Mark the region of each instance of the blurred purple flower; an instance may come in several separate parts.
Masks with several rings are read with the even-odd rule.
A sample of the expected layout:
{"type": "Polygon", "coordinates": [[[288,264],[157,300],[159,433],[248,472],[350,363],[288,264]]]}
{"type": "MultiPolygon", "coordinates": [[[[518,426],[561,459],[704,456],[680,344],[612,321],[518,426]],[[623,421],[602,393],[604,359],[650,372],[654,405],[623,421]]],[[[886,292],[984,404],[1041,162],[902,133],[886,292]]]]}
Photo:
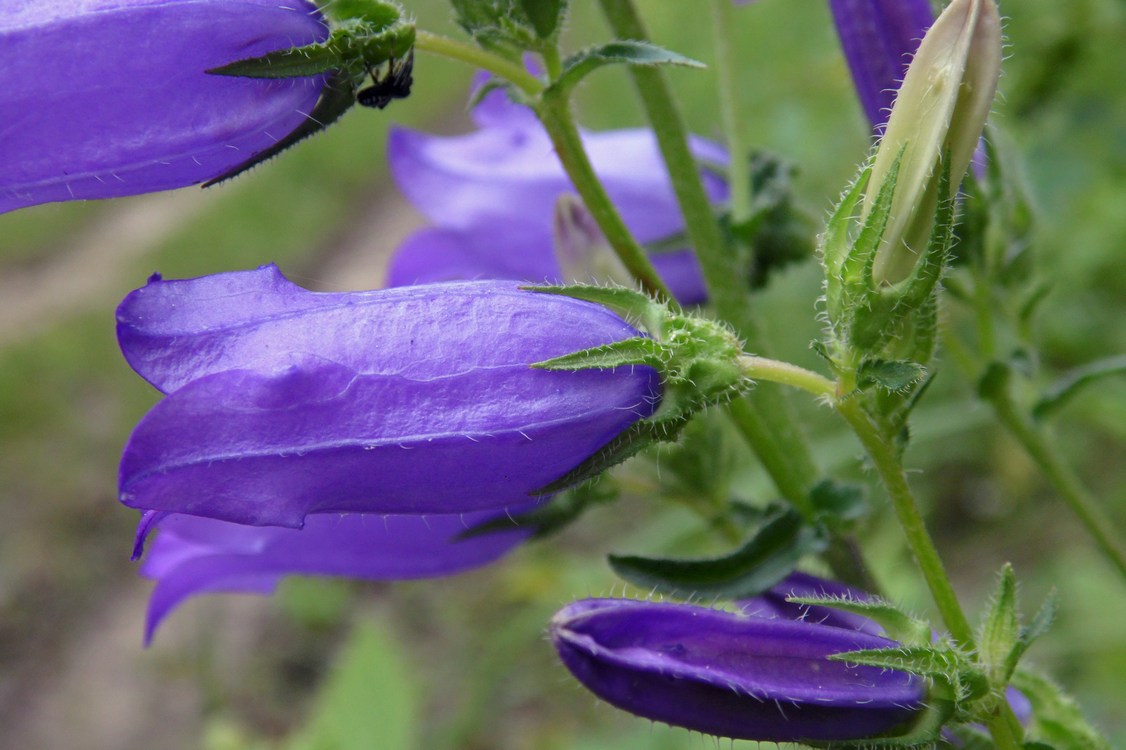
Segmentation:
{"type": "MultiPolygon", "coordinates": [[[[551,142],[530,108],[511,102],[502,90],[487,93],[471,113],[479,129],[467,135],[444,137],[395,127],[389,138],[388,159],[397,184],[411,202],[433,225],[406,239],[392,259],[388,273],[389,286],[464,278],[505,278],[537,282],[565,280],[553,250],[552,217],[559,197],[575,191],[553,151],[551,142]]],[[[645,128],[583,134],[592,163],[623,218],[641,243],[651,243],[683,233],[684,223],[653,133],[645,128]]],[[[686,248],[652,255],[656,268],[682,303],[698,303],[705,298],[705,286],[692,252],[686,248]]],[[[694,137],[691,146],[700,161],[723,166],[728,154],[717,144],[694,137]]],[[[705,170],[705,183],[713,202],[727,199],[726,183],[714,174],[705,170]]]]}
{"type": "Polygon", "coordinates": [[[529,494],[566,474],[633,423],[652,414],[661,396],[658,374],[648,366],[567,372],[531,369],[531,363],[640,334],[607,308],[567,297],[519,290],[514,282],[489,281],[436,284],[368,292],[311,293],[291,283],[272,265],[257,269],[179,281],[152,280],[126,297],[118,310],[118,338],[126,358],[137,372],[167,395],[140,422],[125,447],[119,474],[120,500],[130,507],[203,516],[239,523],[299,527],[311,513],[448,514],[499,509],[529,500],[529,494]]]}
{"type": "Polygon", "coordinates": [[[827,660],[827,656],[852,650],[896,647],[896,642],[868,634],[808,621],[771,619],[689,605],[618,599],[586,599],[569,604],[552,619],[550,634],[565,666],[591,691],[613,705],[640,716],[721,737],[779,742],[856,740],[901,731],[924,711],[924,682],[911,674],[827,660]]]}
{"type": "MultiPolygon", "coordinates": [[[[402,515],[310,515],[302,529],[246,526],[207,518],[149,512],[142,521],[139,539],[155,524],[160,528],[141,568],[142,575],[158,581],[149,602],[145,628],[146,644],[165,617],[184,600],[193,595],[220,592],[271,593],[284,575],[329,575],[374,580],[409,579],[449,575],[492,562],[529,537],[531,527],[517,527],[458,540],[458,535],[478,524],[499,519],[496,512],[428,516],[402,515]]],[[[513,509],[518,513],[531,507],[527,505],[513,509]]]]}
{"type": "Polygon", "coordinates": [[[317,102],[323,82],[320,78],[265,80],[208,75],[203,71],[240,59],[324,39],[328,31],[313,3],[303,0],[77,0],[66,2],[5,0],[0,7],[0,200],[0,212],[53,201],[106,198],[181,187],[214,178],[296,129],[317,102]]]}
{"type": "Polygon", "coordinates": [[[886,124],[898,89],[913,55],[934,19],[929,0],[830,0],[830,5],[840,41],[851,72],[858,97],[874,130],[881,133],[886,124]]]}

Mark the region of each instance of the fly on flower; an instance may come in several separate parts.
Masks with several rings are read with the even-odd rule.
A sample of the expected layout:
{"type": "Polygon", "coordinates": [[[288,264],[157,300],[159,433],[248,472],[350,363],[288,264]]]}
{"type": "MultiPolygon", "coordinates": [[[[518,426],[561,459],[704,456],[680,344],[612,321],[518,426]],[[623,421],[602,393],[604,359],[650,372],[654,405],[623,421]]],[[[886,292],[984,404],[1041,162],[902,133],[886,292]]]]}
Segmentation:
{"type": "Polygon", "coordinates": [[[356,101],[363,106],[373,108],[384,109],[393,99],[405,99],[410,95],[413,78],[414,53],[412,49],[404,60],[398,61],[393,59],[388,62],[388,68],[385,75],[378,77],[374,68],[371,72],[373,85],[358,92],[356,101]]]}

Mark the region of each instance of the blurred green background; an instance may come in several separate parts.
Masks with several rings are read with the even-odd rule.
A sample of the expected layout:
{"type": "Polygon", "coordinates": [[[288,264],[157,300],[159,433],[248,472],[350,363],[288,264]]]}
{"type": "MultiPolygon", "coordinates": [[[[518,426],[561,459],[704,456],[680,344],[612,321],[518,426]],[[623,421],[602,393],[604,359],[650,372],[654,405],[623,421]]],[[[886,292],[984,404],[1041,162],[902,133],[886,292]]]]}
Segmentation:
{"type": "MultiPolygon", "coordinates": [[[[128,750],[146,748],[405,748],[618,750],[713,747],[712,741],[627,716],[593,700],[558,666],[542,633],[551,612],[574,597],[622,592],[602,560],[606,551],[658,553],[695,540],[682,531],[695,523],[682,510],[639,498],[599,511],[547,543],[527,546],[489,569],[447,580],[388,584],[292,579],[274,599],[222,596],[192,600],[175,613],[148,651],[141,648],[142,615],[149,587],[128,560],[135,515],[115,502],[117,456],[128,432],[157,396],[121,362],[114,339],[113,307],[154,270],[175,279],[277,262],[293,280],[319,290],[376,287],[386,255],[419,221],[388,181],[382,150],[391,123],[448,133],[464,132],[468,69],[420,55],[412,98],[381,112],[353,111],[340,125],[226,186],[112,201],[49,205],[0,216],[0,728],[0,747],[128,750]]],[[[1126,92],[1126,6],[1119,0],[1003,0],[1009,55],[993,122],[1019,150],[1040,216],[1036,258],[1053,288],[1036,325],[1049,374],[1126,348],[1126,92]]],[[[1126,586],[1092,550],[1087,538],[1028,462],[951,372],[920,414],[909,460],[943,554],[970,611],[979,613],[1003,560],[1015,563],[1027,611],[1055,588],[1062,598],[1060,620],[1030,654],[1078,696],[1094,720],[1126,745],[1126,586]]],[[[823,216],[866,153],[868,136],[822,0],[761,0],[737,12],[748,142],[797,161],[799,202],[823,216]]],[[[1074,401],[1054,424],[1067,455],[1121,525],[1126,528],[1126,382],[1107,380],[1074,401]]],[[[811,366],[819,272],[812,263],[787,273],[765,295],[758,309],[781,354],[811,366]]],[[[656,42],[706,62],[712,60],[711,19],[701,3],[642,2],[656,42]]],[[[929,605],[881,501],[869,533],[877,577],[901,600],[923,613],[929,605]]],[[[634,93],[621,70],[593,76],[580,92],[580,122],[595,130],[643,123],[634,93]]],[[[670,72],[694,132],[719,138],[714,76],[710,71],[670,72]]],[[[821,464],[858,477],[858,447],[832,418],[809,408],[821,464]]],[[[569,37],[572,49],[607,37],[595,3],[575,0],[569,37]]],[[[442,2],[405,2],[424,28],[457,34],[442,2]]],[[[748,492],[769,499],[756,466],[747,465],[748,492]]]]}

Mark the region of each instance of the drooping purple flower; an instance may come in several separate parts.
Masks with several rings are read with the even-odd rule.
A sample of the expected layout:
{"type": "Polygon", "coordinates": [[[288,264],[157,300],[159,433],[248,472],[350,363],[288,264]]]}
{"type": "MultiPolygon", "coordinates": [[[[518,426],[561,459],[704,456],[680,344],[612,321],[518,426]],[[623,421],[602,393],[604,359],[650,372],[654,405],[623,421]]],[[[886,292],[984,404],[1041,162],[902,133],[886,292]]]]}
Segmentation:
{"type": "Polygon", "coordinates": [[[924,711],[924,681],[907,673],[830,661],[827,656],[852,650],[896,647],[895,641],[843,628],[803,621],[763,618],[691,605],[619,599],[584,599],[568,605],[551,620],[551,636],[564,664],[587,688],[614,706],[647,718],[717,736],[775,742],[853,740],[901,732],[924,711]]]}
{"type": "Polygon", "coordinates": [[[178,514],[146,514],[140,533],[147,533],[151,524],[160,527],[141,568],[142,575],[158,581],[149,601],[144,638],[148,644],[158,626],[182,601],[194,595],[219,592],[271,593],[285,575],[343,576],[371,580],[413,579],[449,575],[492,562],[528,537],[532,529],[516,525],[486,534],[459,538],[463,532],[481,523],[504,519],[505,515],[488,512],[459,515],[399,516],[317,514],[308,517],[302,529],[251,526],[178,514]]]}
{"type": "MultiPolygon", "coordinates": [[[[395,179],[402,192],[433,225],[408,238],[396,251],[388,271],[389,286],[464,278],[504,278],[537,282],[566,280],[553,251],[552,219],[559,197],[576,192],[555,154],[551,142],[531,110],[508,100],[500,90],[488,93],[472,112],[478,131],[448,138],[396,127],[389,135],[388,158],[395,179]]],[[[643,245],[675,237],[684,232],[684,223],[653,133],[645,128],[585,133],[583,139],[595,169],[625,221],[643,245]]],[[[706,288],[692,252],[684,247],[652,254],[653,263],[679,300],[686,303],[703,302],[706,288]]],[[[701,162],[725,165],[727,154],[719,145],[694,137],[691,146],[701,162]]],[[[705,170],[704,181],[713,202],[726,200],[726,184],[714,174],[705,170]]]]}
{"type": "Polygon", "coordinates": [[[240,59],[324,39],[328,31],[313,3],[305,0],[76,0],[63,2],[4,0],[0,12],[0,212],[47,202],[122,196],[186,186],[218,176],[296,129],[317,102],[323,82],[321,78],[266,80],[208,75],[205,71],[240,59]]]}
{"type": "Polygon", "coordinates": [[[311,293],[291,283],[272,265],[254,270],[179,281],[154,279],[125,298],[118,311],[118,340],[131,367],[167,395],[141,421],[126,444],[119,472],[120,499],[129,507],[204,516],[238,523],[298,527],[313,513],[444,514],[500,509],[527,501],[532,492],[562,477],[633,423],[652,414],[660,398],[659,376],[648,366],[566,372],[532,369],[532,363],[640,334],[607,308],[571,298],[522,290],[513,282],[487,281],[438,284],[354,293],[311,293]]]}
{"type": "Polygon", "coordinates": [[[839,38],[851,72],[858,97],[874,130],[882,132],[886,124],[898,89],[913,55],[934,18],[929,0],[830,0],[830,6],[839,38]]]}

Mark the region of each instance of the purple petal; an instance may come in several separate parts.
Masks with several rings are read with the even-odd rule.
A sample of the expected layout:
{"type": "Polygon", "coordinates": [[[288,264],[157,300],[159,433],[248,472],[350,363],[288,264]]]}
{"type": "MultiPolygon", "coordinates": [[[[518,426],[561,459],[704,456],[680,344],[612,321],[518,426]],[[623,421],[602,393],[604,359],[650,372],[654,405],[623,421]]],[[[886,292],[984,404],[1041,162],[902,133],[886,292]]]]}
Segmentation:
{"type": "Polygon", "coordinates": [[[204,70],[271,51],[324,39],[328,32],[314,5],[306,0],[92,0],[48,4],[37,0],[6,0],[0,10],[0,122],[4,122],[0,151],[0,211],[52,201],[112,197],[180,187],[215,177],[294,130],[316,103],[323,81],[319,78],[260,80],[209,75],[204,70]]]}
{"type": "Polygon", "coordinates": [[[613,705],[644,717],[722,737],[768,741],[826,741],[856,739],[894,732],[923,711],[923,681],[906,673],[829,661],[828,655],[859,649],[895,647],[896,642],[858,632],[806,622],[764,619],[695,606],[616,599],[589,599],[573,603],[558,613],[551,623],[551,636],[565,665],[587,688],[613,705]]]}
{"type": "Polygon", "coordinates": [[[312,358],[338,363],[361,374],[378,374],[419,381],[448,376],[463,370],[529,364],[565,353],[639,335],[636,330],[606,308],[566,297],[538,294],[518,289],[516,283],[497,281],[469,282],[346,293],[313,293],[292,283],[272,264],[250,271],[229,272],[194,279],[165,281],[155,275],[147,285],[129,294],[117,310],[118,341],[127,360],[140,375],[166,394],[203,375],[228,370],[249,368],[272,371],[312,358]]]}
{"type": "MultiPolygon", "coordinates": [[[[560,281],[561,271],[553,253],[552,220],[555,203],[561,195],[575,192],[541,126],[520,113],[527,109],[510,103],[505,108],[496,104],[483,121],[490,126],[464,136],[442,137],[401,129],[392,130],[388,146],[389,162],[399,187],[413,204],[438,227],[464,235],[455,242],[470,249],[473,258],[454,261],[451,267],[424,272],[425,265],[453,257],[448,243],[433,251],[427,245],[433,236],[408,240],[392,260],[390,276],[394,281],[418,278],[486,277],[560,281]]],[[[681,214],[653,134],[649,130],[636,129],[583,134],[592,163],[626,222],[642,243],[665,239],[685,230],[681,214]]],[[[678,298],[685,303],[701,302],[706,294],[701,274],[692,254],[688,250],[655,256],[655,264],[678,298]]],[[[701,139],[692,139],[693,150],[702,161],[724,164],[728,156],[720,146],[701,139]]],[[[713,202],[727,199],[726,183],[707,172],[704,179],[713,202]]]]}
{"type": "Polygon", "coordinates": [[[659,400],[658,374],[647,366],[562,373],[530,368],[531,363],[639,334],[603,307],[570,298],[524,291],[507,282],[464,282],[345,294],[311,294],[288,283],[272,266],[259,269],[179,282],[153,281],[127,298],[119,312],[122,346],[137,371],[172,394],[155,406],[136,428],[125,449],[119,473],[121,502],[134,508],[192,514],[256,525],[300,526],[307,513],[450,513],[503,508],[564,475],[637,420],[650,416],[659,400]]]}
{"type": "MultiPolygon", "coordinates": [[[[285,575],[327,575],[373,580],[395,580],[444,576],[485,565],[500,557],[527,538],[532,529],[518,527],[463,539],[457,538],[468,528],[506,515],[493,513],[425,516],[310,515],[303,529],[253,527],[172,513],[159,522],[159,532],[140,572],[157,582],[149,604],[145,633],[146,644],[165,617],[186,598],[199,594],[214,592],[270,593],[285,575]]],[[[511,509],[517,512],[530,509],[529,505],[511,509]]]]}
{"type": "Polygon", "coordinates": [[[886,123],[897,91],[913,55],[926,31],[935,19],[928,0],[829,0],[840,41],[850,68],[857,94],[873,129],[881,132],[886,123]]]}

